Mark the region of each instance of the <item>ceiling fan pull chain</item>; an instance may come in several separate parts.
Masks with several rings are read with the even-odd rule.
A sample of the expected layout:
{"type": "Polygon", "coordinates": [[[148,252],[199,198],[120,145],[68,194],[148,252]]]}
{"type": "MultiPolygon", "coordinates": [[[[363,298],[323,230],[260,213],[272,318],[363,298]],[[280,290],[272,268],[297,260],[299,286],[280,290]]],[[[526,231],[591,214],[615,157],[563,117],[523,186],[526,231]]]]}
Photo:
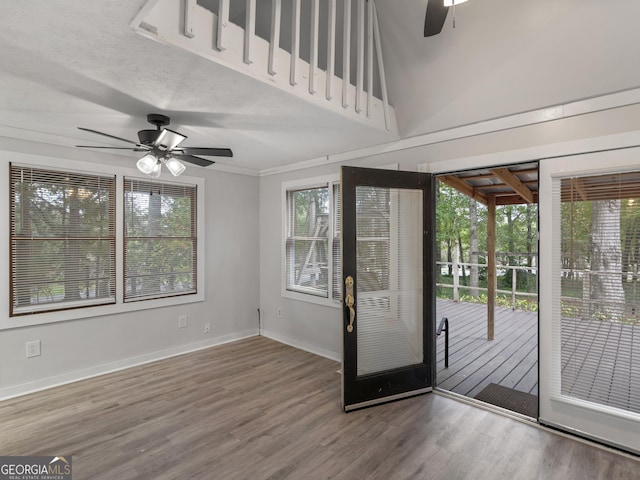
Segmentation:
{"type": "Polygon", "coordinates": [[[455,0],[453,0],[452,5],[452,19],[453,27],[455,30],[456,22],[455,11],[456,5],[455,0]]]}

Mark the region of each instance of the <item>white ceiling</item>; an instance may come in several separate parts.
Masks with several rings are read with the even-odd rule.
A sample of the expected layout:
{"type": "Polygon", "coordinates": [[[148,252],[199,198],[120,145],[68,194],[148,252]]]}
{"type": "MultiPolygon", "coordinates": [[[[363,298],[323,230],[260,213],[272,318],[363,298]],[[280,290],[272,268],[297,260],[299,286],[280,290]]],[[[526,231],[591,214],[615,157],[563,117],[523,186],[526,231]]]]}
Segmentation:
{"type": "MultiPolygon", "coordinates": [[[[0,136],[11,137],[70,146],[82,144],[125,146],[100,136],[78,130],[78,125],[137,141],[137,130],[153,127],[146,123],[146,113],[161,113],[171,116],[173,128],[188,136],[183,145],[197,147],[231,147],[234,152],[234,159],[216,159],[219,163],[257,170],[283,165],[391,141],[396,137],[313,104],[200,57],[145,38],[135,33],[129,25],[146,0],[21,0],[17,2],[4,2],[0,22],[0,136]]],[[[140,156],[134,152],[115,151],[121,155],[140,156]]]]}

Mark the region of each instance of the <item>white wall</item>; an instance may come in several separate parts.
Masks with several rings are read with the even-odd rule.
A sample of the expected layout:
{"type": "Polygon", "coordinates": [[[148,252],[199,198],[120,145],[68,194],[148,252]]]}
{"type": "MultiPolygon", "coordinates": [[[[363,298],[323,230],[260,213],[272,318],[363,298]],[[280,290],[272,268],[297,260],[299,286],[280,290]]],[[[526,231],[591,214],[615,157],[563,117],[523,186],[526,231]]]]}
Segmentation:
{"type": "Polygon", "coordinates": [[[631,105],[538,124],[396,151],[366,156],[349,161],[265,176],[260,178],[260,297],[264,334],[290,344],[335,359],[341,358],[341,308],[322,306],[282,297],[281,290],[282,194],[282,182],[338,173],[341,164],[360,166],[380,166],[397,163],[400,170],[417,171],[420,165],[429,163],[433,173],[546,158],[555,155],[611,148],[640,142],[640,105],[631,105]],[[277,308],[282,308],[282,318],[277,317],[277,308]]]}
{"type": "MultiPolygon", "coordinates": [[[[126,366],[258,333],[259,278],[258,211],[258,178],[193,167],[185,173],[205,178],[205,301],[127,313],[79,319],[0,331],[0,398],[14,395],[126,366]],[[42,356],[28,359],[25,354],[25,341],[42,340],[42,356]],[[177,328],[177,316],[183,314],[189,315],[189,326],[182,330],[177,328]],[[204,334],[202,325],[211,321],[212,334],[204,334]]],[[[4,169],[7,162],[29,153],[41,161],[48,161],[53,167],[65,160],[87,159],[86,167],[89,172],[102,162],[111,163],[116,168],[133,166],[136,159],[0,138],[0,166],[4,169]]],[[[0,277],[0,293],[8,296],[8,271],[0,277]]],[[[0,194],[8,199],[8,182],[6,178],[0,184],[0,194]]],[[[3,265],[8,263],[8,251],[3,251],[3,265]]],[[[0,315],[5,321],[9,311],[1,311],[0,315]]],[[[11,321],[20,322],[20,317],[13,317],[11,321]]]]}
{"type": "Polygon", "coordinates": [[[450,11],[441,34],[424,39],[423,30],[426,0],[403,0],[401,9],[396,0],[376,0],[381,25],[384,57],[388,83],[402,136],[409,136],[586,98],[640,86],[640,62],[635,61],[640,35],[637,21],[640,16],[640,2],[633,0],[604,1],[600,0],[472,0],[456,8],[456,28],[452,28],[452,15],[450,11]]]}

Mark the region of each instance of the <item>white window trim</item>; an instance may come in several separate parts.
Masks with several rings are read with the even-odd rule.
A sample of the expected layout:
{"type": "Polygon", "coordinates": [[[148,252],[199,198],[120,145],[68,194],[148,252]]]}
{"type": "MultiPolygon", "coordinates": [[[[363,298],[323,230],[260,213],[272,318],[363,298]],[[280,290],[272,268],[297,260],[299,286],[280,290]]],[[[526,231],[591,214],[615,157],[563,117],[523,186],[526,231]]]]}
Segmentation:
{"type": "Polygon", "coordinates": [[[282,297],[300,301],[338,308],[341,308],[341,302],[337,300],[332,300],[333,276],[333,247],[332,243],[334,238],[334,202],[332,185],[340,182],[339,175],[333,174],[297,180],[284,182],[283,181],[281,195],[281,293],[282,297]],[[328,262],[329,266],[328,283],[328,297],[320,296],[314,293],[306,293],[295,291],[287,290],[286,267],[287,257],[286,252],[288,212],[287,199],[287,194],[289,191],[315,188],[320,187],[329,187],[329,210],[330,218],[328,234],[329,243],[328,250],[328,262]]]}
{"type": "MultiPolygon", "coordinates": [[[[0,177],[9,179],[9,164],[38,168],[75,171],[86,174],[91,173],[116,176],[116,304],[103,305],[9,317],[9,278],[7,274],[2,281],[5,287],[0,298],[0,330],[1,330],[109,315],[125,313],[205,301],[205,228],[204,224],[205,214],[205,179],[196,177],[182,176],[177,180],[165,177],[159,180],[166,183],[197,185],[197,232],[198,236],[197,249],[197,278],[198,292],[194,294],[169,297],[144,301],[123,303],[124,272],[123,267],[124,202],[123,180],[125,176],[147,180],[137,169],[104,164],[97,161],[93,163],[59,158],[13,152],[0,152],[0,177]]],[[[8,195],[0,195],[0,223],[6,226],[7,233],[0,237],[0,251],[5,252],[0,258],[0,269],[5,272],[10,272],[9,255],[9,231],[10,199],[8,195]]]]}

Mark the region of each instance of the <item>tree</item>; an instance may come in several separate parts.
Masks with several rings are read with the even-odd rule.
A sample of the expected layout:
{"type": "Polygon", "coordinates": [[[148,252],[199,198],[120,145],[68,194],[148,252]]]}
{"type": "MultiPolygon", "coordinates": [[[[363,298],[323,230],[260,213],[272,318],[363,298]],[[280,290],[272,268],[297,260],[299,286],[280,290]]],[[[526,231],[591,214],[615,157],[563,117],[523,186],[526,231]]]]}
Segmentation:
{"type": "Polygon", "coordinates": [[[625,295],[621,280],[622,264],[622,259],[620,229],[620,200],[599,200],[593,202],[593,209],[590,242],[591,274],[590,282],[591,290],[591,296],[595,309],[593,313],[605,315],[609,319],[618,320],[624,314],[625,295]]]}

